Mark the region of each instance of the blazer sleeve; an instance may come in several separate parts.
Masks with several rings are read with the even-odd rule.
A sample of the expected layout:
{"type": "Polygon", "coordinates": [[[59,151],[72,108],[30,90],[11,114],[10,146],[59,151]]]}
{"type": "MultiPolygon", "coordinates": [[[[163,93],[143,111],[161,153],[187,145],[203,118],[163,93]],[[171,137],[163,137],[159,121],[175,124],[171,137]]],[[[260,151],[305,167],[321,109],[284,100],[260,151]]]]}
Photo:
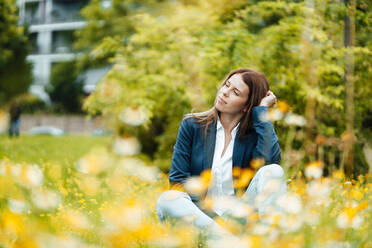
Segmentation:
{"type": "Polygon", "coordinates": [[[274,164],[272,163],[278,164],[281,160],[281,150],[278,142],[278,138],[275,132],[272,122],[263,120],[262,116],[268,112],[268,107],[264,106],[257,106],[252,109],[253,125],[257,134],[258,138],[257,139],[257,143],[252,153],[252,158],[262,158],[265,160],[265,164],[274,164]]]}
{"type": "Polygon", "coordinates": [[[193,119],[183,119],[180,126],[178,133],[176,142],[174,146],[170,171],[169,176],[169,181],[170,185],[178,184],[179,183],[183,184],[187,178],[191,175],[191,158],[193,138],[193,128],[190,122],[193,119]]]}

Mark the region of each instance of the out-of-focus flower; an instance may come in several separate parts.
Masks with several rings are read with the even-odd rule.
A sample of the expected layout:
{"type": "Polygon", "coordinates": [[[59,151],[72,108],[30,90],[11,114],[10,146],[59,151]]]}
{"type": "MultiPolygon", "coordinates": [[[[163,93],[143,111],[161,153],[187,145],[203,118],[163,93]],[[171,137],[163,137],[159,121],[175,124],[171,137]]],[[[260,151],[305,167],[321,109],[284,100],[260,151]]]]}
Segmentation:
{"type": "Polygon", "coordinates": [[[275,121],[280,120],[283,116],[283,114],[281,110],[277,109],[273,109],[267,112],[263,112],[260,117],[260,120],[264,122],[269,121],[275,121]]]}
{"type": "Polygon", "coordinates": [[[307,123],[306,122],[305,118],[299,115],[291,113],[288,113],[285,118],[284,120],[287,125],[303,126],[307,123]]]}
{"type": "Polygon", "coordinates": [[[363,198],[363,194],[360,190],[356,189],[352,189],[350,192],[350,196],[355,199],[357,200],[361,200],[363,198]]]}
{"type": "Polygon", "coordinates": [[[8,235],[21,235],[25,230],[25,224],[20,215],[9,211],[5,211],[2,215],[1,217],[1,221],[2,231],[8,235]]]}
{"type": "Polygon", "coordinates": [[[145,123],[148,118],[147,116],[148,116],[144,108],[142,107],[126,107],[119,115],[119,119],[125,123],[129,125],[136,126],[138,126],[144,123],[145,123]]]}
{"type": "Polygon", "coordinates": [[[52,247],[65,248],[94,248],[95,246],[90,245],[74,237],[67,236],[65,235],[57,236],[46,233],[39,233],[37,237],[37,242],[40,248],[48,248],[52,247]]]}
{"type": "Polygon", "coordinates": [[[61,217],[61,222],[73,230],[77,231],[81,231],[91,229],[92,225],[86,215],[79,211],[71,209],[64,209],[59,213],[60,219],[61,217]]]}
{"type": "Polygon", "coordinates": [[[105,229],[109,232],[117,231],[123,228],[127,230],[135,231],[135,230],[140,228],[143,223],[145,215],[144,210],[145,208],[137,201],[135,199],[129,200],[121,203],[120,206],[113,206],[108,209],[103,211],[103,214],[106,225],[105,229]]]}
{"type": "Polygon", "coordinates": [[[11,171],[11,175],[15,177],[17,177],[21,174],[22,170],[22,166],[20,164],[16,164],[10,167],[11,171]]]}
{"type": "Polygon", "coordinates": [[[32,200],[35,205],[36,206],[41,209],[45,210],[50,209],[57,208],[60,203],[61,203],[61,196],[57,192],[49,190],[43,189],[36,189],[32,191],[32,200]]]}
{"type": "Polygon", "coordinates": [[[366,201],[361,201],[363,202],[359,202],[361,203],[359,204],[355,207],[356,211],[360,211],[368,208],[368,202],[366,201]]]}
{"type": "Polygon", "coordinates": [[[177,247],[193,247],[194,244],[198,234],[199,233],[194,226],[190,225],[177,225],[177,228],[169,229],[165,230],[165,233],[156,233],[151,237],[147,243],[152,247],[176,248],[177,247]]]}
{"type": "Polygon", "coordinates": [[[349,243],[347,242],[342,242],[333,240],[329,240],[325,242],[324,247],[327,248],[344,248],[349,246],[349,243]]]}
{"type": "Polygon", "coordinates": [[[5,160],[2,160],[0,163],[0,175],[3,176],[11,175],[12,173],[12,166],[9,161],[5,160]]]}
{"type": "Polygon", "coordinates": [[[341,140],[344,142],[350,142],[353,138],[353,134],[349,132],[345,131],[345,132],[341,134],[341,140]]]}
{"type": "Polygon", "coordinates": [[[320,145],[322,145],[326,144],[327,140],[327,138],[325,136],[321,135],[317,135],[317,136],[315,140],[316,143],[320,145]]]}
{"type": "Polygon", "coordinates": [[[96,175],[102,172],[108,168],[111,164],[107,154],[102,150],[95,150],[86,155],[78,160],[76,165],[76,169],[81,173],[85,174],[96,175]]]}
{"type": "Polygon", "coordinates": [[[229,215],[240,218],[247,217],[252,213],[253,213],[253,208],[247,204],[244,203],[235,197],[229,196],[225,196],[221,197],[218,197],[214,199],[213,200],[213,206],[219,208],[224,209],[226,214],[229,215]]]}
{"type": "Polygon", "coordinates": [[[240,170],[239,166],[235,168],[233,168],[233,173],[236,172],[237,178],[238,179],[234,180],[234,187],[237,188],[243,188],[247,186],[254,175],[255,174],[253,170],[249,169],[246,169],[240,170]],[[239,174],[238,172],[239,170],[239,174]]]}
{"type": "Polygon", "coordinates": [[[231,247],[242,248],[251,247],[249,240],[244,239],[240,239],[231,235],[232,236],[228,236],[226,235],[222,238],[213,240],[213,239],[208,240],[207,245],[210,248],[220,248],[231,247]]]}
{"type": "Polygon", "coordinates": [[[134,206],[130,206],[125,208],[124,210],[123,217],[125,221],[127,230],[128,229],[134,230],[136,229],[140,226],[143,218],[143,211],[141,208],[141,206],[135,205],[134,206]]]}
{"type": "Polygon", "coordinates": [[[184,188],[190,193],[194,195],[200,195],[204,193],[207,190],[208,186],[202,178],[194,176],[187,179],[187,180],[185,183],[184,188]]]}
{"type": "Polygon", "coordinates": [[[136,158],[132,158],[128,157],[129,158],[124,158],[120,160],[120,165],[126,175],[135,176],[139,178],[144,181],[146,181],[155,182],[159,177],[160,173],[156,166],[148,166],[143,163],[140,159],[136,158]]]}
{"type": "Polygon", "coordinates": [[[21,167],[16,165],[12,169],[12,174],[17,177],[18,181],[22,186],[27,187],[37,187],[42,185],[44,177],[42,170],[36,165],[26,166],[21,167]]]}
{"type": "Polygon", "coordinates": [[[101,183],[99,179],[95,176],[86,175],[82,175],[77,182],[78,185],[80,189],[84,192],[89,195],[95,195],[98,191],[100,189],[101,183]]]}
{"type": "Polygon", "coordinates": [[[323,173],[323,169],[324,165],[322,161],[313,161],[315,162],[311,162],[306,165],[305,172],[306,177],[310,178],[314,178],[317,179],[321,177],[323,173]]]}
{"type": "Polygon", "coordinates": [[[24,200],[12,199],[8,199],[8,206],[9,210],[13,212],[14,213],[20,214],[25,212],[30,208],[24,200]]]}
{"type": "Polygon", "coordinates": [[[345,208],[338,216],[336,220],[337,226],[340,228],[356,228],[360,227],[363,222],[363,220],[361,216],[359,215],[357,215],[357,210],[353,208],[345,208]]]}
{"type": "Polygon", "coordinates": [[[254,169],[256,170],[260,168],[265,164],[265,160],[262,158],[254,158],[256,159],[252,159],[250,163],[250,166],[254,169]]]}
{"type": "Polygon", "coordinates": [[[289,110],[289,105],[286,101],[280,100],[278,101],[277,102],[277,108],[283,113],[287,113],[289,110]]]}
{"type": "Polygon", "coordinates": [[[270,230],[271,229],[269,225],[264,224],[260,223],[256,223],[258,224],[254,225],[252,233],[258,235],[263,235],[267,234],[270,230]]]}
{"type": "Polygon", "coordinates": [[[302,216],[294,214],[290,214],[292,215],[286,215],[281,218],[279,222],[279,226],[281,227],[283,232],[294,232],[298,230],[302,227],[303,223],[303,219],[302,216]]]}
{"type": "Polygon", "coordinates": [[[307,186],[307,194],[314,197],[328,198],[329,194],[330,194],[331,188],[329,181],[330,180],[326,180],[322,181],[318,180],[319,181],[314,181],[310,182],[307,186]]]}
{"type": "Polygon", "coordinates": [[[125,175],[120,171],[119,170],[115,170],[114,173],[110,174],[105,180],[106,184],[109,186],[112,191],[117,192],[125,192],[127,189],[127,185],[124,183],[126,179],[125,175]]]}
{"type": "Polygon", "coordinates": [[[296,194],[292,193],[288,193],[283,196],[280,197],[277,201],[278,206],[280,206],[283,210],[287,212],[287,213],[296,214],[300,213],[301,210],[302,212],[302,204],[300,196],[296,194]]]}
{"type": "Polygon", "coordinates": [[[304,219],[304,220],[307,224],[312,225],[316,225],[318,224],[320,220],[320,216],[318,212],[315,209],[311,210],[307,209],[307,211],[305,211],[304,216],[303,215],[304,219]]]}
{"type": "Polygon", "coordinates": [[[0,111],[0,133],[6,132],[7,130],[9,121],[8,116],[4,111],[0,111]]]}
{"type": "Polygon", "coordinates": [[[182,242],[177,236],[173,236],[167,235],[168,236],[163,236],[152,239],[148,244],[155,247],[173,248],[177,247],[181,247],[181,242],[182,242]]]}
{"type": "Polygon", "coordinates": [[[135,137],[117,137],[114,142],[113,144],[113,148],[114,152],[120,155],[127,156],[135,155],[140,151],[141,147],[140,143],[138,141],[135,137]]]}
{"type": "Polygon", "coordinates": [[[336,170],[332,172],[332,178],[339,180],[343,180],[345,177],[345,175],[343,171],[341,170],[336,170]]]}

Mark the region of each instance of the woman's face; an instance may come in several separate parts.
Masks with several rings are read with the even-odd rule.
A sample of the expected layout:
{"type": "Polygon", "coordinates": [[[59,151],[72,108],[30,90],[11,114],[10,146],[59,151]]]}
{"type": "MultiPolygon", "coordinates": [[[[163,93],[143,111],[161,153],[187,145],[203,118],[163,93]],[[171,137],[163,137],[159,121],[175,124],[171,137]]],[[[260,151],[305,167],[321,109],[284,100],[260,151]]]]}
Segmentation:
{"type": "Polygon", "coordinates": [[[235,114],[241,113],[242,109],[244,108],[248,98],[249,91],[249,87],[243,81],[240,74],[234,74],[224,83],[217,93],[215,102],[215,106],[217,110],[224,113],[235,114]]]}

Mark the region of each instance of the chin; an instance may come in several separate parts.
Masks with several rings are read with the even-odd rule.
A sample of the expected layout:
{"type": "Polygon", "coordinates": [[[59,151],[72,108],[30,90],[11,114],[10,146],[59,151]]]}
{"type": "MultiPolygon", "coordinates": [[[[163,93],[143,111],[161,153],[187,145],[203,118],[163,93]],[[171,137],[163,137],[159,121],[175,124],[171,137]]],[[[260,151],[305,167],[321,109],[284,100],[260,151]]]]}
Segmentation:
{"type": "Polygon", "coordinates": [[[221,109],[218,103],[217,103],[213,106],[217,109],[216,110],[221,112],[221,109]]]}

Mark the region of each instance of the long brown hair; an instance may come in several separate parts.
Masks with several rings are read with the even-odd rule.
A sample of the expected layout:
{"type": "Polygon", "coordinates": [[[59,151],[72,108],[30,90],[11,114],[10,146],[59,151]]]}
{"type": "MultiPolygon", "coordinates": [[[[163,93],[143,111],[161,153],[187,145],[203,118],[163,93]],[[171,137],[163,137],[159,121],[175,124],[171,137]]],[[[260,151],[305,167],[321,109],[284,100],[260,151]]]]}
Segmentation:
{"type": "MultiPolygon", "coordinates": [[[[252,108],[259,105],[262,98],[266,96],[267,92],[269,89],[269,84],[264,75],[260,73],[250,69],[244,68],[240,68],[230,72],[226,77],[221,84],[218,89],[220,89],[231,76],[235,74],[240,74],[243,81],[249,88],[249,92],[245,107],[247,110],[240,120],[239,132],[239,139],[245,138],[253,129],[253,121],[251,117],[251,112],[252,108]]],[[[201,124],[204,129],[204,135],[206,135],[208,129],[211,124],[217,122],[219,112],[214,105],[212,108],[204,112],[196,113],[192,113],[185,116],[185,119],[190,118],[195,118],[197,123],[201,124]]]]}

